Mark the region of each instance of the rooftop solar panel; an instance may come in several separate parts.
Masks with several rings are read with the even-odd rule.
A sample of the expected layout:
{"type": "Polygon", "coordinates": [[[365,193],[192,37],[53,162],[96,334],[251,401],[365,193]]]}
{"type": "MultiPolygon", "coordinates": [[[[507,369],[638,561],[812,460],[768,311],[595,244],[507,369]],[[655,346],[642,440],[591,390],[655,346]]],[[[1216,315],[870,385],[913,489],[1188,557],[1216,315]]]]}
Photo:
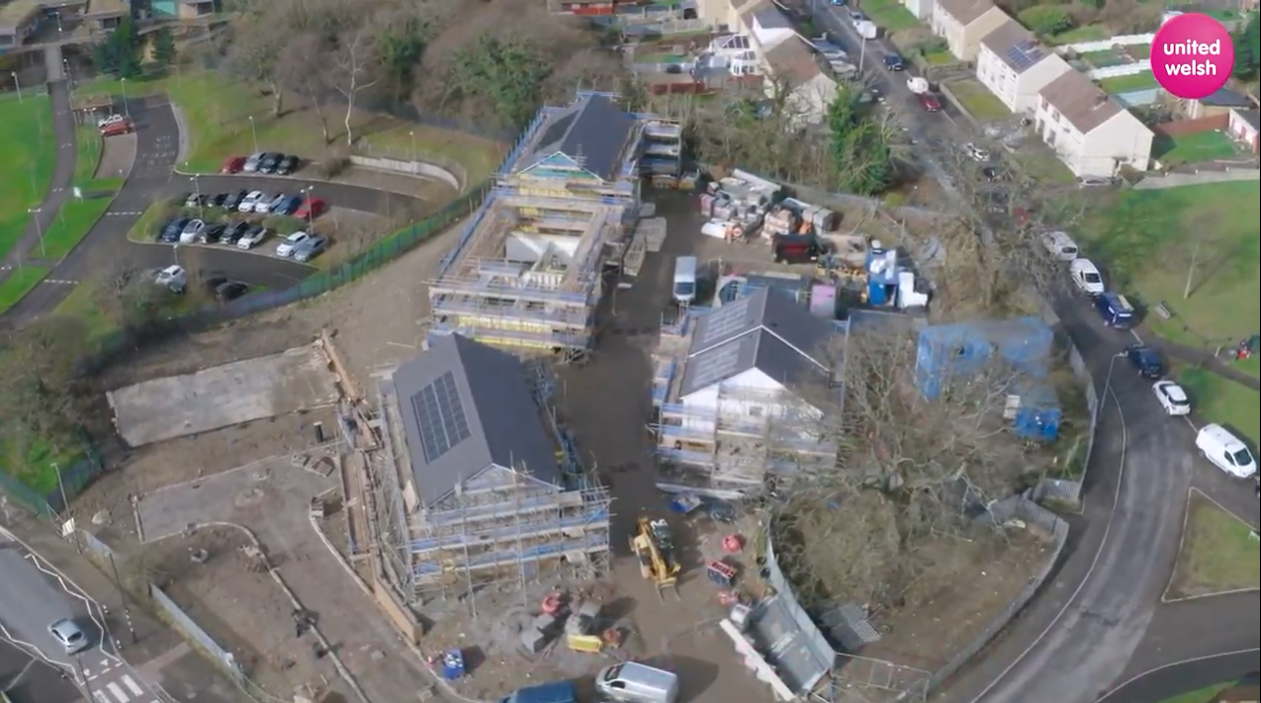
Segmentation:
{"type": "Polygon", "coordinates": [[[724,305],[717,310],[707,314],[703,328],[703,335],[699,341],[701,345],[706,345],[724,338],[747,324],[746,318],[749,312],[751,298],[746,297],[724,305]]]}
{"type": "Polygon", "coordinates": [[[417,417],[423,451],[427,462],[433,462],[471,436],[464,408],[458,394],[453,373],[446,372],[432,383],[421,388],[411,399],[413,410],[417,417]]]}
{"type": "Polygon", "coordinates": [[[724,379],[739,364],[741,348],[745,341],[726,344],[698,355],[687,363],[694,365],[692,370],[694,377],[691,386],[697,389],[705,388],[714,383],[724,379]]]}

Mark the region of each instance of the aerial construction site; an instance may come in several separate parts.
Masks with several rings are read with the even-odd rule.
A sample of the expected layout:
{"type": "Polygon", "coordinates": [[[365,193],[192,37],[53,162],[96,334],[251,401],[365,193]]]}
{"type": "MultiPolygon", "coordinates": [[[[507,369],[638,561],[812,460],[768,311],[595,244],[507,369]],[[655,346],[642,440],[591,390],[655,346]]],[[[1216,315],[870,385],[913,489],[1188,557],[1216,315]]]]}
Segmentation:
{"type": "Polygon", "coordinates": [[[567,359],[580,357],[593,346],[595,313],[604,292],[603,274],[620,268],[626,240],[640,214],[640,181],[646,174],[656,182],[679,178],[681,131],[677,125],[650,116],[625,113],[611,94],[583,93],[566,108],[544,108],[507,158],[490,196],[441,265],[429,288],[435,335],[456,332],[479,341],[520,351],[533,350],[557,353],[567,359]]]}

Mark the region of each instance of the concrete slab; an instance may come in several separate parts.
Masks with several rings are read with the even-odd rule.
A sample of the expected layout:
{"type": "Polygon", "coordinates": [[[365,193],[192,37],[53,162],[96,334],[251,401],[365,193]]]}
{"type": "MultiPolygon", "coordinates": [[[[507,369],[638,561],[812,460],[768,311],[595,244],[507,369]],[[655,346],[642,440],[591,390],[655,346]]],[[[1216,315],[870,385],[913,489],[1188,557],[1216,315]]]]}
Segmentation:
{"type": "Polygon", "coordinates": [[[185,375],[152,380],[109,392],[107,396],[115,417],[115,427],[125,441],[134,447],[183,436],[201,433],[265,418],[332,405],[338,399],[334,375],[327,369],[326,360],[319,350],[312,346],[291,349],[279,354],[235,362],[185,375]]]}

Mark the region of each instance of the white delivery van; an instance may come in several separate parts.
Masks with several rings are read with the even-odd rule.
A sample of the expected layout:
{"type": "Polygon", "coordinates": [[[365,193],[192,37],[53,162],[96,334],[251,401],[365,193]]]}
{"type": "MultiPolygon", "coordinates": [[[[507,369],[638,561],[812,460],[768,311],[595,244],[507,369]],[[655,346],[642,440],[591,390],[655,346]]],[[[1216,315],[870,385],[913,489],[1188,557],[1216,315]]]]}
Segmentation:
{"type": "Polygon", "coordinates": [[[596,688],[601,695],[619,703],[676,703],[678,695],[678,676],[673,673],[635,662],[626,662],[605,668],[598,673],[596,679],[596,688]]]}
{"type": "Polygon", "coordinates": [[[1256,459],[1244,443],[1236,436],[1218,424],[1209,424],[1199,430],[1196,439],[1196,447],[1207,460],[1220,469],[1238,478],[1249,478],[1256,474],[1258,469],[1256,459]]]}
{"type": "Polygon", "coordinates": [[[698,282],[697,275],[698,262],[696,257],[690,256],[683,256],[676,259],[673,278],[672,293],[674,300],[681,304],[686,305],[693,303],[696,299],[698,282]]]}

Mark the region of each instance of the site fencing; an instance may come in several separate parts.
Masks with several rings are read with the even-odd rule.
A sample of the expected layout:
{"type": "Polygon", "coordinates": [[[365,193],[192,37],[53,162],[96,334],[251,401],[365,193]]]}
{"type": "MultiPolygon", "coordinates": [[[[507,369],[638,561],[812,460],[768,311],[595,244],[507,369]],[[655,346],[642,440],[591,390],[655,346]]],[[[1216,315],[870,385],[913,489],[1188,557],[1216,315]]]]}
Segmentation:
{"type": "MultiPolygon", "coordinates": [[[[83,454],[67,466],[50,465],[41,468],[40,472],[53,472],[57,482],[46,492],[42,492],[25,483],[5,467],[0,465],[0,490],[18,505],[39,518],[51,521],[66,508],[65,502],[75,496],[103,471],[103,464],[99,451],[82,428],[76,428],[74,435],[83,448],[83,454]]],[[[45,476],[36,481],[41,484],[50,483],[45,476]]]]}

